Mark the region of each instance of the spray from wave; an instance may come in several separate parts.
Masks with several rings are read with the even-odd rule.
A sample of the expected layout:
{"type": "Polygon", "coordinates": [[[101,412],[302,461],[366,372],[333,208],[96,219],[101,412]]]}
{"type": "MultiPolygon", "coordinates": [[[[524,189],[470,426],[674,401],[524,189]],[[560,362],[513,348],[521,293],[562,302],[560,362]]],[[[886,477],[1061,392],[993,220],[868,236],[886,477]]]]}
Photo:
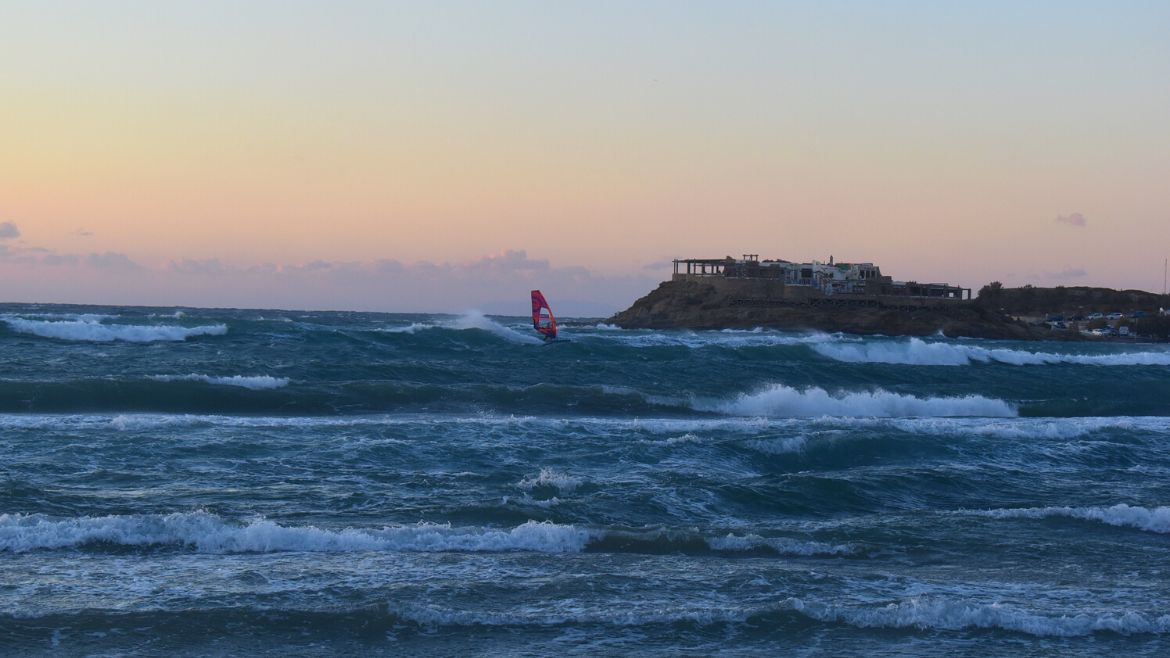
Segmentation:
{"type": "Polygon", "coordinates": [[[32,320],[16,317],[2,318],[15,331],[50,338],[62,340],[94,342],[111,342],[115,341],[134,342],[183,341],[190,337],[204,335],[223,335],[227,333],[227,326],[222,324],[188,327],[169,325],[136,325],[104,324],[99,319],[89,318],[73,320],[32,320]]]}
{"type": "Polygon", "coordinates": [[[697,401],[692,405],[695,409],[741,416],[792,417],[838,416],[847,417],[946,417],[953,416],[1014,417],[1018,413],[1013,406],[1001,400],[972,395],[961,397],[919,397],[888,392],[881,389],[868,392],[844,392],[832,393],[820,388],[797,389],[779,384],[772,384],[759,392],[741,394],[732,400],[718,401],[697,401]]]}
{"type": "Polygon", "coordinates": [[[527,344],[539,344],[543,342],[540,338],[520,332],[492,320],[479,311],[469,311],[452,320],[429,323],[414,322],[407,326],[387,327],[378,330],[384,333],[406,334],[413,335],[423,331],[434,330],[451,330],[460,331],[475,330],[484,331],[511,342],[527,344]]]}

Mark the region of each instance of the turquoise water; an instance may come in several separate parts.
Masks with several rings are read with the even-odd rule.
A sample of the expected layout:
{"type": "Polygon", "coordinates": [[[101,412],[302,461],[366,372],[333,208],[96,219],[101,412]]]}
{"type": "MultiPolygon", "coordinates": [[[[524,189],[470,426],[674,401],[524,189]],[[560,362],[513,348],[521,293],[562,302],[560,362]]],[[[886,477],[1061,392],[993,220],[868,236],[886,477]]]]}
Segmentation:
{"type": "Polygon", "coordinates": [[[1170,349],[1147,344],[1021,343],[942,338],[914,339],[757,331],[625,331],[593,322],[565,322],[564,341],[544,346],[523,318],[269,311],[0,305],[0,648],[17,654],[313,654],[334,653],[544,655],[554,653],[643,655],[823,653],[837,655],[1165,654],[1170,620],[1170,349]]]}

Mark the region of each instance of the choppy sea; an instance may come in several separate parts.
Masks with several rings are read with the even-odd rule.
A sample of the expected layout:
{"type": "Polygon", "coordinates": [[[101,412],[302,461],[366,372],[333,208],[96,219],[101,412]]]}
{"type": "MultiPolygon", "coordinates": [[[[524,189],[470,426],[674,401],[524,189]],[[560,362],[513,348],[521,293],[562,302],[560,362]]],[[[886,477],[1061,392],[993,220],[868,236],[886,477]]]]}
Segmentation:
{"type": "Polygon", "coordinates": [[[322,312],[84,307],[0,304],[0,653],[26,655],[378,655],[1166,655],[1170,650],[1170,348],[1153,344],[1001,342],[939,337],[914,339],[768,331],[630,331],[582,320],[561,326],[566,342],[543,345],[524,318],[322,312]]]}

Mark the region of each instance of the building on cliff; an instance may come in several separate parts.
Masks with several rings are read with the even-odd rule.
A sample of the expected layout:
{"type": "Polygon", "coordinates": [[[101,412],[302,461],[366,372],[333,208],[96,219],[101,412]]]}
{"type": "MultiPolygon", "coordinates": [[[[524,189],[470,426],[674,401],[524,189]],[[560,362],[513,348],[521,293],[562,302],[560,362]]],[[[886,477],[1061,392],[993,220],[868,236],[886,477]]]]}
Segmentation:
{"type": "Polygon", "coordinates": [[[730,256],[720,259],[674,259],[673,280],[751,280],[756,287],[762,286],[769,289],[769,297],[848,296],[868,297],[889,296],[954,300],[971,299],[971,289],[942,283],[920,283],[912,281],[894,281],[891,277],[882,275],[880,268],[872,263],[836,263],[831,255],[828,264],[817,261],[799,263],[782,260],[760,260],[758,254],[745,254],[739,260],[730,256]]]}

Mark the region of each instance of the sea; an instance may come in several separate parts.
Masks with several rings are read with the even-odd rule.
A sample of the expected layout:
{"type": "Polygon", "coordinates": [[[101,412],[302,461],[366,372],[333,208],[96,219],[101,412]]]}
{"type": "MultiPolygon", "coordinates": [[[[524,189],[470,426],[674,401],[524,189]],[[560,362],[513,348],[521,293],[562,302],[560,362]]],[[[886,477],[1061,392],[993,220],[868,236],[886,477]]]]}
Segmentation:
{"type": "Polygon", "coordinates": [[[1004,342],[940,336],[916,338],[773,331],[623,330],[595,319],[562,321],[561,340],[545,344],[524,317],[0,304],[0,655],[167,655],[500,655],[1163,656],[1170,653],[1170,347],[1133,342],[1004,342]]]}

